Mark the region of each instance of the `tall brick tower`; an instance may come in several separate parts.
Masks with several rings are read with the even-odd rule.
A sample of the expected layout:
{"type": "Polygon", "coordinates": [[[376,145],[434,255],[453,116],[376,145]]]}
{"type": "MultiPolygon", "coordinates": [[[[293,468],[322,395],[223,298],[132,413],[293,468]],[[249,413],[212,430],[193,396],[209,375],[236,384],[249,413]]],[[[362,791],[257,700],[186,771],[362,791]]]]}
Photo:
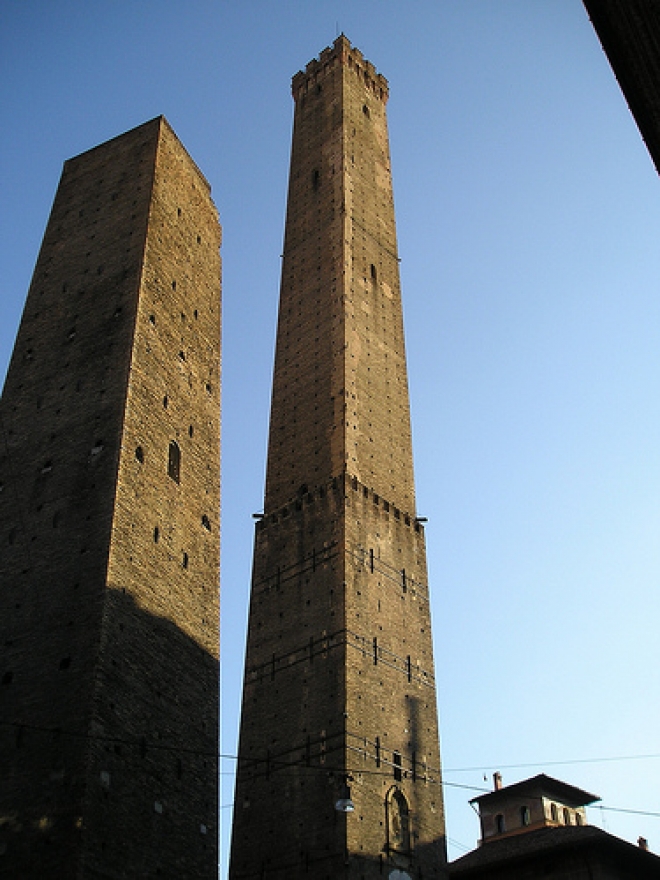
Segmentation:
{"type": "Polygon", "coordinates": [[[220,228],[208,185],[162,116],[66,162],[35,270],[0,406],[0,876],[15,878],[216,878],[219,537],[220,228]]]}
{"type": "Polygon", "coordinates": [[[295,112],[264,508],[256,530],[230,874],[231,879],[445,877],[444,820],[424,534],[415,510],[409,406],[386,114],[387,82],[342,35],[292,79],[295,112]],[[345,813],[348,786],[355,811],[345,813]]]}

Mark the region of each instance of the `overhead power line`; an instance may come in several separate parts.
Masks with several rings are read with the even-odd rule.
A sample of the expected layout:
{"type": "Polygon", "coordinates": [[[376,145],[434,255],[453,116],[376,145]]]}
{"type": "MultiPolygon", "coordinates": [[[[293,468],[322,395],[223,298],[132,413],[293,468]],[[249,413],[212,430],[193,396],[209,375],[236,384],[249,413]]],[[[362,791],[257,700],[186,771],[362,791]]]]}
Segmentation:
{"type": "MultiPolygon", "coordinates": [[[[660,754],[654,753],[652,754],[645,754],[618,756],[582,758],[550,761],[540,761],[523,763],[507,764],[498,764],[496,765],[499,770],[532,768],[541,766],[545,767],[554,766],[583,764],[641,760],[660,759],[660,754]]],[[[478,772],[483,772],[487,764],[482,765],[457,768],[443,768],[443,773],[478,772]]]]}
{"type": "MultiPolygon", "coordinates": [[[[238,761],[240,756],[231,754],[198,750],[176,745],[137,740],[128,740],[113,736],[95,735],[36,725],[0,721],[0,726],[9,727],[43,733],[66,735],[78,738],[108,742],[174,753],[187,754],[216,759],[238,761]]],[[[562,765],[652,759],[660,759],[660,754],[637,755],[575,759],[558,761],[502,765],[497,765],[502,769],[516,769],[530,767],[562,765]]],[[[305,761],[284,763],[281,769],[303,767],[308,770],[319,770],[328,773],[360,773],[365,775],[391,776],[388,771],[354,768],[321,766],[317,767],[305,765],[305,761]]],[[[660,812],[649,811],[607,806],[598,803],[597,809],[613,812],[660,818],[660,812]]],[[[460,783],[450,782],[443,778],[441,783],[442,787],[448,787],[484,793],[488,793],[491,789],[460,783]]],[[[472,772],[483,772],[483,765],[479,767],[443,769],[443,773],[472,772]]],[[[221,809],[229,809],[233,804],[222,805],[221,809]]]]}
{"type": "Polygon", "coordinates": [[[660,818],[660,812],[647,811],[616,807],[610,807],[599,804],[593,806],[596,809],[619,813],[631,814],[652,817],[660,818]]]}

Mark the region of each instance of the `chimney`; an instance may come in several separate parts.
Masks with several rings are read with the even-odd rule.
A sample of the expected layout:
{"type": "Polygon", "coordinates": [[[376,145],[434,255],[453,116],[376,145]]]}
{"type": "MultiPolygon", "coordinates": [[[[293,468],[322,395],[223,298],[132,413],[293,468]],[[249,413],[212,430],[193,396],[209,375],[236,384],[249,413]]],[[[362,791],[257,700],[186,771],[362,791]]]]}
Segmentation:
{"type": "Polygon", "coordinates": [[[642,836],[638,837],[638,844],[639,848],[645,851],[648,851],[648,840],[642,836]]]}
{"type": "Polygon", "coordinates": [[[500,772],[496,771],[493,776],[494,791],[498,791],[502,789],[502,776],[500,772]]]}

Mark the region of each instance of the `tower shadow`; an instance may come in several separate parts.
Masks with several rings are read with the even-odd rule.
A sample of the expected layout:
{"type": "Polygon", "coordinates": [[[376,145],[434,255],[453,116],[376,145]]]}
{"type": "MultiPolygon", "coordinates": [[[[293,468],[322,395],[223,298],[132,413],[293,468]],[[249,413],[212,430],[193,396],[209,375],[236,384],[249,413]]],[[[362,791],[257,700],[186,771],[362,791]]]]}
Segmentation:
{"type": "Polygon", "coordinates": [[[169,619],[146,612],[123,589],[106,589],[93,675],[73,649],[65,662],[49,663],[48,619],[30,633],[16,634],[12,642],[32,654],[33,662],[15,665],[11,680],[0,688],[0,731],[2,779],[0,798],[0,876],[31,880],[108,877],[217,878],[218,742],[219,661],[169,619]]]}

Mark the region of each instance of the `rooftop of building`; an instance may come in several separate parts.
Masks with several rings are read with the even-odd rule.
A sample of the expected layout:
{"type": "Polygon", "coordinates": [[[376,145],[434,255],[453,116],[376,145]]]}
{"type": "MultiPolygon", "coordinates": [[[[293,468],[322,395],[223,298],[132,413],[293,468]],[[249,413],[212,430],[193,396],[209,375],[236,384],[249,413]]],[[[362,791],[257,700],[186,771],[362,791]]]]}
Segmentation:
{"type": "Polygon", "coordinates": [[[607,861],[608,865],[624,866],[630,873],[626,875],[642,880],[660,877],[660,858],[640,846],[636,846],[593,826],[575,826],[546,827],[526,833],[494,840],[456,860],[449,865],[449,877],[479,877],[486,870],[506,869],[543,857],[581,854],[607,861]]]}
{"type": "Polygon", "coordinates": [[[470,803],[476,803],[481,810],[481,806],[495,807],[498,803],[506,801],[513,797],[523,796],[536,797],[546,796],[572,807],[586,806],[600,800],[598,796],[572,785],[542,773],[535,776],[507,786],[497,787],[493,791],[483,794],[471,799],[470,803]]]}

